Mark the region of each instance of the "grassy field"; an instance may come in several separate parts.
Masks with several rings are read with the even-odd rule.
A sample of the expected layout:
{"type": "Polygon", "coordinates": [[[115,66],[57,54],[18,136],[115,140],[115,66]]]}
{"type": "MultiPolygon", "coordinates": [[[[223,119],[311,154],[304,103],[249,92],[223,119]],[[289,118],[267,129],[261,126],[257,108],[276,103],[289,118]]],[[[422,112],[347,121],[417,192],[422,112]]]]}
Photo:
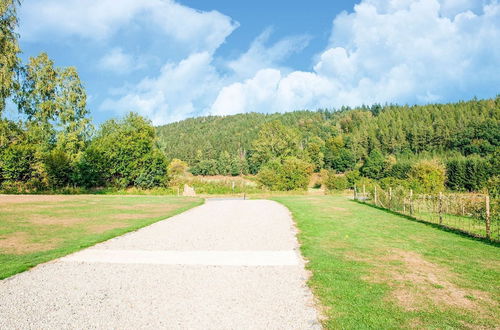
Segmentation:
{"type": "Polygon", "coordinates": [[[98,195],[0,195],[0,280],[41,263],[67,254],[119,235],[129,232],[179,213],[202,203],[202,199],[196,198],[161,196],[120,196],[98,195]]]}
{"type": "Polygon", "coordinates": [[[489,244],[449,232],[365,205],[351,201],[341,196],[286,196],[272,198],[286,205],[292,212],[300,232],[299,237],[303,254],[309,261],[307,268],[313,272],[309,283],[324,309],[324,327],[333,329],[348,328],[365,328],[380,329],[405,328],[496,328],[500,322],[499,314],[500,286],[500,250],[498,245],[489,244]]]}

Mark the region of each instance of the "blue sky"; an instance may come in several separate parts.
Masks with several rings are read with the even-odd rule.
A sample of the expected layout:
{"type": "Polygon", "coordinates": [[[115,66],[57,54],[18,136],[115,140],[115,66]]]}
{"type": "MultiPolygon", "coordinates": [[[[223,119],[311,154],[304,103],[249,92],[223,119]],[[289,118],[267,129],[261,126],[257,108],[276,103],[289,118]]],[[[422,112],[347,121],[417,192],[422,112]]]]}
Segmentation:
{"type": "Polygon", "coordinates": [[[245,112],[281,112],[302,109],[330,108],[375,103],[422,103],[455,101],[478,97],[494,97],[500,90],[500,5],[497,0],[431,0],[277,1],[169,0],[39,0],[23,2],[20,12],[20,39],[24,60],[45,50],[59,66],[76,66],[86,87],[92,116],[97,123],[135,111],[149,118],[157,125],[201,115],[224,115],[245,112]]]}

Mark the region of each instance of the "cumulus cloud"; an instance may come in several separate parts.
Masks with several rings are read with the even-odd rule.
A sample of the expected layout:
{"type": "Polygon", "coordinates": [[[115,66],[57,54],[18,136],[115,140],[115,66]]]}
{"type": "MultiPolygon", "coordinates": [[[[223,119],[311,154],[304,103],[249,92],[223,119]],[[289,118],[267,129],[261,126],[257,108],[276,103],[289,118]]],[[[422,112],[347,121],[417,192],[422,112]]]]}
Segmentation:
{"type": "Polygon", "coordinates": [[[297,71],[284,75],[274,72],[270,80],[262,78],[268,70],[258,71],[253,78],[226,86],[220,92],[211,108],[211,112],[217,114],[228,114],[247,111],[281,112],[304,108],[336,107],[343,105],[355,105],[390,102],[407,103],[421,103],[461,99],[484,95],[489,96],[496,94],[500,83],[500,5],[496,2],[484,5],[478,13],[468,10],[471,1],[406,0],[401,1],[365,0],[354,7],[354,13],[342,13],[334,19],[329,47],[319,55],[312,72],[297,71]],[[271,86],[263,85],[263,82],[272,82],[271,86]]]}
{"type": "MultiPolygon", "coordinates": [[[[266,30],[252,42],[247,51],[232,59],[217,58],[217,50],[239,24],[217,11],[201,12],[169,0],[121,0],[118,7],[116,0],[38,0],[22,7],[21,35],[25,40],[50,35],[57,37],[78,36],[101,44],[120,32],[137,25],[153,26],[166,40],[159,41],[167,45],[171,40],[186,46],[185,53],[176,50],[178,61],[161,54],[153,54],[164,63],[158,73],[149,72],[149,76],[119,88],[110,89],[108,96],[101,104],[100,109],[119,113],[136,111],[151,118],[155,124],[163,124],[195,115],[214,114],[222,115],[253,111],[264,112],[276,112],[389,102],[400,103],[419,103],[448,101],[495,95],[500,85],[500,4],[494,0],[363,0],[353,8],[353,12],[343,12],[334,18],[329,41],[324,50],[313,59],[312,68],[307,71],[296,71],[282,66],[288,57],[308,46],[309,36],[290,36],[273,43],[269,42],[272,30],[266,30]]],[[[138,66],[137,57],[117,46],[109,48],[99,62],[100,67],[119,73],[132,70],[138,66]]]]}
{"type": "Polygon", "coordinates": [[[220,78],[211,64],[212,55],[208,52],[195,53],[178,63],[166,63],[161,70],[159,76],[145,78],[136,85],[122,88],[118,93],[118,98],[108,98],[101,105],[102,110],[122,112],[135,111],[150,118],[154,124],[160,124],[180,120],[194,114],[200,105],[211,103],[221,84],[220,78]]]}
{"type": "Polygon", "coordinates": [[[21,37],[25,40],[32,40],[49,35],[56,37],[77,36],[93,40],[104,40],[110,37],[125,25],[134,20],[144,19],[145,24],[155,24],[166,35],[178,41],[199,47],[195,50],[206,49],[215,50],[239,24],[230,18],[216,11],[202,12],[179,4],[171,0],[64,0],[37,0],[26,6],[22,6],[20,16],[23,23],[20,29],[21,37]]]}
{"type": "Polygon", "coordinates": [[[272,29],[268,28],[261,33],[251,44],[247,52],[244,53],[234,60],[228,61],[227,66],[229,68],[240,78],[248,78],[254,75],[258,70],[278,66],[281,61],[282,61],[292,54],[299,52],[307,46],[310,40],[310,37],[306,35],[293,36],[284,38],[269,46],[267,44],[272,33],[272,29]]]}
{"type": "Polygon", "coordinates": [[[140,60],[136,59],[131,55],[125,53],[122,48],[118,47],[112,49],[102,57],[99,61],[99,67],[104,70],[113,72],[117,74],[124,74],[129,73],[138,69],[142,67],[143,65],[140,60]]]}

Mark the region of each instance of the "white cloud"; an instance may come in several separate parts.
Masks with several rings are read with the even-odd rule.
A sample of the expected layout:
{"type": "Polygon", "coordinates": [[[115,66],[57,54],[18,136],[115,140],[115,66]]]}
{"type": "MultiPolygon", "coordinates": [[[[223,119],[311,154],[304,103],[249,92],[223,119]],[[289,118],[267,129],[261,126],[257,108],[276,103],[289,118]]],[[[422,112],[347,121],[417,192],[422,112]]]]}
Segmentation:
{"type": "Polygon", "coordinates": [[[38,0],[21,7],[21,22],[20,33],[23,40],[37,40],[37,38],[44,38],[48,35],[54,37],[77,36],[93,40],[104,40],[110,37],[126,24],[134,20],[144,19],[144,25],[154,23],[166,35],[178,41],[199,47],[195,50],[205,49],[215,50],[238,25],[228,17],[216,11],[202,12],[179,4],[171,0],[38,0]]]}
{"type": "Polygon", "coordinates": [[[278,66],[280,62],[295,52],[299,52],[308,45],[310,39],[307,35],[293,36],[282,39],[270,46],[266,46],[267,43],[272,33],[272,29],[268,28],[263,32],[253,41],[248,50],[236,59],[228,62],[227,65],[239,78],[248,78],[254,75],[258,70],[266,68],[278,66]]]}
{"type": "MultiPolygon", "coordinates": [[[[168,0],[120,0],[118,6],[116,0],[40,0],[23,7],[21,34],[26,38],[53,36],[78,36],[96,41],[104,41],[131,25],[150,23],[165,36],[165,44],[172,40],[187,46],[187,54],[176,52],[181,61],[168,60],[157,75],[151,74],[137,83],[116,88],[101,105],[101,109],[115,112],[136,111],[151,118],[156,125],[200,114],[230,114],[253,111],[266,112],[281,112],[307,108],[312,109],[387,102],[410,103],[434,102],[495,95],[500,85],[500,6],[496,0],[492,0],[486,4],[475,0],[364,0],[354,7],[353,13],[344,12],[334,19],[330,40],[324,51],[316,56],[311,71],[295,71],[280,67],[286,58],[308,45],[308,36],[293,36],[269,43],[271,30],[266,31],[256,38],[245,53],[233,60],[218,59],[218,64],[214,62],[214,53],[239,24],[218,12],[200,12],[168,0]],[[221,63],[230,73],[219,73],[216,66],[221,63]]],[[[116,72],[135,70],[138,64],[137,58],[118,47],[110,49],[100,61],[100,65],[116,72]]]]}
{"type": "Polygon", "coordinates": [[[500,5],[496,2],[484,6],[479,14],[468,10],[470,2],[464,1],[411,0],[401,1],[367,0],[355,6],[353,14],[342,13],[334,20],[330,44],[324,52],[320,54],[312,72],[297,71],[284,75],[275,73],[271,88],[262,83],[271,80],[261,79],[262,69],[252,78],[223,88],[211,108],[211,113],[228,114],[247,111],[279,112],[305,108],[313,108],[391,102],[407,103],[443,101],[459,97],[465,99],[483,93],[490,96],[497,92],[500,85],[500,5]],[[264,95],[261,89],[268,89],[264,95]]]}
{"type": "Polygon", "coordinates": [[[122,89],[119,97],[106,99],[101,105],[101,109],[121,113],[134,111],[149,117],[155,124],[160,124],[180,120],[192,115],[197,111],[200,104],[210,104],[221,86],[221,81],[214,68],[211,64],[212,58],[210,52],[195,53],[178,63],[169,63],[163,66],[158,77],[144,79],[135,86],[131,86],[122,89]]]}
{"type": "Polygon", "coordinates": [[[119,74],[127,74],[140,68],[144,65],[132,56],[125,53],[121,48],[117,47],[112,49],[102,57],[99,61],[99,67],[104,70],[110,71],[119,74]]]}

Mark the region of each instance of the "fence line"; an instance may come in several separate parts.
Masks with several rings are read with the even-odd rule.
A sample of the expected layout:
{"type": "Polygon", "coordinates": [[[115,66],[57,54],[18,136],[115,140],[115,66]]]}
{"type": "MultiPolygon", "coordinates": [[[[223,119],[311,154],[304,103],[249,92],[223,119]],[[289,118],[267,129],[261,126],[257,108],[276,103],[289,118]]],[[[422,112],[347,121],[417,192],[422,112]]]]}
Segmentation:
{"type": "Polygon", "coordinates": [[[368,187],[363,185],[361,190],[356,187],[354,189],[354,199],[369,204],[413,217],[419,220],[458,230],[473,236],[485,238],[492,241],[500,241],[500,228],[499,199],[491,199],[489,195],[482,194],[460,193],[416,194],[411,190],[400,187],[391,187],[385,190],[376,185],[368,187]]]}

